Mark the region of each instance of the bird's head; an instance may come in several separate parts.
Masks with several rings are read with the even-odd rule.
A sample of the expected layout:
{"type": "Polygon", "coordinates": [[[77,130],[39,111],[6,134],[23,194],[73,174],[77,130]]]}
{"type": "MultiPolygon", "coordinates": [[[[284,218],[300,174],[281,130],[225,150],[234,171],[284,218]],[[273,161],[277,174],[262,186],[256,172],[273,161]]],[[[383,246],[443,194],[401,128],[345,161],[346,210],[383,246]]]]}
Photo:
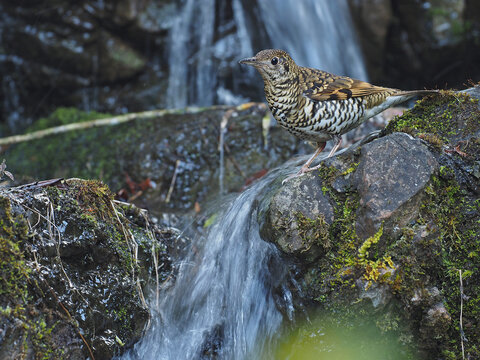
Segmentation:
{"type": "Polygon", "coordinates": [[[274,49],[267,49],[259,52],[253,57],[240,60],[239,63],[250,65],[256,68],[262,76],[266,83],[282,81],[295,77],[295,70],[297,66],[288,53],[282,50],[274,49]]]}

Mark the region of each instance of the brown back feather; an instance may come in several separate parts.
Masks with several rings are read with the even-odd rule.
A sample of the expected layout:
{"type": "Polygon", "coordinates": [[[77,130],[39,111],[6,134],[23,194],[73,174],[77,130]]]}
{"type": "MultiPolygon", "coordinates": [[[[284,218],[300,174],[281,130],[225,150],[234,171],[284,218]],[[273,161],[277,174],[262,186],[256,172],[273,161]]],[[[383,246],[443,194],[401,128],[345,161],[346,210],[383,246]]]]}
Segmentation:
{"type": "Polygon", "coordinates": [[[390,95],[398,91],[399,90],[375,86],[363,81],[352,79],[348,77],[334,75],[320,70],[308,68],[301,68],[300,85],[303,91],[303,95],[313,100],[320,101],[350,99],[348,98],[365,96],[382,93],[390,95]]]}

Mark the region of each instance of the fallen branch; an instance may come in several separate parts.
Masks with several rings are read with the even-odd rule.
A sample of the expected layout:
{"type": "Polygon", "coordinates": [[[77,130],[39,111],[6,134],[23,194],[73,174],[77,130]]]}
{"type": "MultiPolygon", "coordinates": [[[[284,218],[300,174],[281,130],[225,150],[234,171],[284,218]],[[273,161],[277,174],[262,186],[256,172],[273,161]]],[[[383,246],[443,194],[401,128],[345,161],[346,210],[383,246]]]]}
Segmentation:
{"type": "MultiPolygon", "coordinates": [[[[190,107],[182,109],[170,109],[154,110],[136,113],[132,113],[88,121],[64,125],[41,130],[26,134],[10,136],[11,137],[0,138],[0,146],[7,145],[44,138],[47,136],[73,131],[104,126],[112,126],[138,119],[150,119],[167,115],[180,114],[195,114],[203,112],[208,108],[190,107]]],[[[237,106],[234,109],[239,111],[247,109],[254,105],[258,105],[262,110],[265,106],[261,103],[249,103],[237,106]]],[[[228,110],[233,107],[225,105],[210,106],[207,110],[228,110]]]]}

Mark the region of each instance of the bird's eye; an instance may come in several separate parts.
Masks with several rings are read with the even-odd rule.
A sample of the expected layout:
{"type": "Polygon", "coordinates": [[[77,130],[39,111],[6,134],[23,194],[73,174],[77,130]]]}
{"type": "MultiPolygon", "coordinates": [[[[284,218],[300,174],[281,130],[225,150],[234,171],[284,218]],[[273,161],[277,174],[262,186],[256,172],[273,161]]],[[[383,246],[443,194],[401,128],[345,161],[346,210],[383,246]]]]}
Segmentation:
{"type": "Polygon", "coordinates": [[[271,63],[272,65],[276,65],[278,63],[278,59],[279,58],[276,57],[272,58],[271,63]]]}

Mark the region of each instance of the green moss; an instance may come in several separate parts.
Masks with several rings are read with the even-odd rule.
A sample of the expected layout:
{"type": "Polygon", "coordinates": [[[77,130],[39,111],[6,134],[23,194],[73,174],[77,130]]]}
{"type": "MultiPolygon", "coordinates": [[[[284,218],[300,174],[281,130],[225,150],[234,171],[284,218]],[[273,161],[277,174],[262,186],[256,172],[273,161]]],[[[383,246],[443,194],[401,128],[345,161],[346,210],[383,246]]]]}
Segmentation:
{"type": "MultiPolygon", "coordinates": [[[[323,161],[318,169],[318,173],[324,182],[325,185],[331,186],[334,181],[339,174],[340,174],[339,170],[334,167],[335,166],[327,166],[323,161]]],[[[329,190],[326,187],[324,193],[329,190]]]]}
{"type": "MultiPolygon", "coordinates": [[[[383,236],[383,226],[370,238],[363,240],[358,236],[356,230],[357,210],[359,206],[359,197],[357,191],[352,191],[341,193],[333,189],[328,183],[333,183],[338,176],[346,176],[356,170],[358,163],[353,163],[342,173],[331,168],[324,168],[322,174],[327,177],[324,189],[334,204],[334,221],[328,229],[328,241],[331,245],[325,255],[307,271],[305,278],[306,292],[312,294],[315,299],[328,313],[335,314],[339,326],[348,326],[348,324],[369,321],[381,331],[395,333],[399,339],[401,334],[409,334],[404,325],[400,325],[400,314],[393,319],[385,319],[381,313],[373,314],[371,300],[358,298],[358,291],[356,279],[362,278],[367,282],[367,286],[371,286],[375,283],[386,283],[393,286],[395,280],[390,278],[395,266],[389,251],[377,245],[383,236]],[[356,299],[353,304],[351,299],[356,299]]],[[[410,351],[413,344],[412,340],[404,339],[400,342],[410,351]]]]}
{"type": "Polygon", "coordinates": [[[401,239],[390,249],[395,255],[400,270],[394,283],[394,289],[401,297],[410,298],[434,278],[437,284],[441,284],[440,289],[452,322],[444,336],[443,347],[438,349],[448,358],[458,358],[461,353],[459,322],[460,322],[460,290],[459,269],[464,274],[463,279],[465,297],[462,317],[465,335],[469,341],[464,343],[466,353],[472,358],[479,358],[480,318],[480,201],[459,185],[453,170],[446,166],[441,166],[437,175],[432,176],[431,183],[425,190],[425,195],[421,205],[417,223],[403,230],[401,239]],[[425,233],[423,237],[417,236],[421,232],[425,233]],[[412,251],[419,255],[413,257],[412,251]]]}
{"type": "MultiPolygon", "coordinates": [[[[469,196],[467,192],[460,187],[453,175],[453,171],[446,168],[441,170],[439,176],[432,179],[432,186],[426,193],[426,198],[423,204],[420,221],[429,224],[435,224],[438,228],[441,251],[437,256],[438,267],[433,269],[440,272],[443,276],[443,292],[447,300],[447,307],[455,325],[450,328],[450,335],[453,340],[459,336],[460,301],[459,270],[468,276],[464,280],[465,292],[469,300],[464,302],[463,315],[463,323],[471,324],[464,329],[466,337],[473,340],[465,344],[467,353],[472,358],[480,358],[480,350],[474,347],[479,345],[476,340],[480,339],[480,255],[478,251],[480,247],[480,201],[469,196]]],[[[460,344],[456,341],[450,350],[460,354],[460,344]]]]}
{"type": "Polygon", "coordinates": [[[101,113],[93,111],[88,112],[82,111],[72,107],[60,107],[55,110],[52,114],[45,118],[41,118],[37,120],[34,124],[27,129],[27,132],[32,132],[45,129],[52,127],[60,126],[79,122],[83,122],[97,119],[106,118],[112,116],[109,114],[101,113]]]}
{"type": "Polygon", "coordinates": [[[321,214],[314,219],[309,219],[302,213],[298,211],[295,215],[297,221],[299,233],[300,236],[304,242],[309,243],[316,244],[320,246],[325,249],[331,248],[331,244],[328,229],[328,225],[323,214],[321,214]]]}
{"type": "Polygon", "coordinates": [[[351,173],[355,172],[359,164],[359,162],[352,162],[352,164],[344,171],[339,175],[344,176],[345,176],[351,173]]]}
{"type": "Polygon", "coordinates": [[[120,219],[124,214],[115,209],[112,202],[114,197],[107,185],[97,180],[69,180],[67,187],[50,187],[46,189],[49,197],[57,211],[64,211],[80,221],[84,221],[86,227],[96,231],[104,233],[109,239],[107,243],[119,256],[124,266],[127,273],[134,271],[136,266],[131,247],[129,242],[134,240],[128,237],[128,231],[123,225],[120,219]]]}
{"type": "MultiPolygon", "coordinates": [[[[68,132],[18,144],[10,148],[5,155],[9,168],[16,175],[28,174],[36,179],[43,179],[55,177],[70,177],[99,179],[106,178],[123,186],[124,174],[116,165],[116,158],[122,158],[131,157],[123,145],[127,138],[137,142],[141,135],[135,132],[130,124],[121,124],[114,127],[104,126],[96,128],[68,132]]],[[[59,108],[49,118],[41,119],[28,130],[33,131],[74,122],[88,121],[94,119],[109,117],[111,115],[92,112],[88,113],[71,108],[59,108]]]]}
{"type": "Polygon", "coordinates": [[[362,265],[365,269],[362,278],[368,281],[367,288],[368,288],[375,282],[381,282],[393,285],[393,283],[390,279],[391,274],[394,272],[395,267],[391,255],[385,255],[374,260],[370,259],[369,249],[374,245],[378,243],[383,234],[383,223],[377,232],[377,233],[365,240],[358,250],[358,256],[355,260],[357,266],[362,265]]]}
{"type": "Polygon", "coordinates": [[[450,144],[456,136],[460,134],[467,135],[472,134],[480,129],[480,111],[478,108],[478,100],[471,97],[467,94],[450,91],[442,91],[437,95],[430,95],[417,102],[411,110],[407,110],[403,115],[394,119],[389,123],[384,131],[385,134],[396,132],[405,132],[415,136],[419,136],[436,147],[440,147],[444,144],[450,144]]]}
{"type": "Polygon", "coordinates": [[[21,248],[22,243],[27,237],[28,228],[25,220],[21,218],[16,218],[12,216],[10,201],[7,197],[0,197],[0,304],[0,323],[16,321],[16,330],[22,340],[23,347],[22,352],[26,353],[31,345],[36,358],[43,359],[58,358],[59,353],[52,348],[51,335],[54,325],[48,326],[44,319],[37,316],[31,305],[32,293],[35,288],[35,282],[31,279],[32,269],[27,265],[23,250],[21,248]]]}
{"type": "Polygon", "coordinates": [[[30,270],[25,264],[25,260],[23,256],[23,252],[20,250],[19,243],[14,240],[16,236],[21,239],[26,237],[26,228],[24,222],[19,221],[17,222],[12,218],[10,202],[6,197],[0,197],[0,296],[5,295],[12,299],[25,301],[27,297],[27,282],[30,270]]]}
{"type": "Polygon", "coordinates": [[[366,239],[360,247],[358,251],[358,257],[360,262],[363,263],[367,262],[369,254],[369,250],[372,246],[373,245],[378,243],[380,239],[383,234],[383,223],[382,225],[376,233],[372,236],[366,239]]]}

